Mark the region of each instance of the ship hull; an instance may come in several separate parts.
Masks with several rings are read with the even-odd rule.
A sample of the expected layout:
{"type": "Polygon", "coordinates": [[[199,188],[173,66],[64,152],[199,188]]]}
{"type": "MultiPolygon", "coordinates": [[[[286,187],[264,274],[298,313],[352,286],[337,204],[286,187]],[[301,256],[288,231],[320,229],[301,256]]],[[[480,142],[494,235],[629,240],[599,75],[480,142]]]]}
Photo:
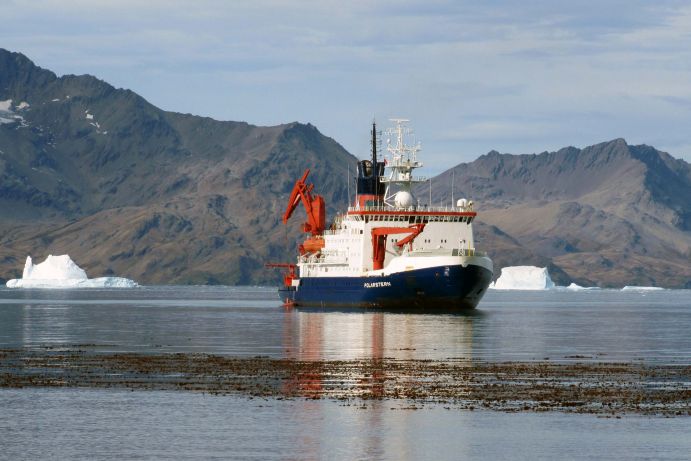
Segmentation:
{"type": "Polygon", "coordinates": [[[357,277],[306,277],[299,279],[298,286],[285,287],[279,290],[279,294],[286,305],[309,307],[366,308],[401,310],[429,310],[450,311],[471,309],[475,308],[486,291],[492,277],[492,271],[485,267],[471,264],[465,266],[458,265],[430,267],[379,276],[357,277]]]}

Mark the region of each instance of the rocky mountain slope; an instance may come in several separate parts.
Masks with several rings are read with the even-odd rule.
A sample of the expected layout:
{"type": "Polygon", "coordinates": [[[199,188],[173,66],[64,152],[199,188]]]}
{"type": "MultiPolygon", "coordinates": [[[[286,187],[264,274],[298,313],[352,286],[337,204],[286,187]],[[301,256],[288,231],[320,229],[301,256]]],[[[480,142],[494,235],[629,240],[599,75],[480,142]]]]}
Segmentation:
{"type": "Polygon", "coordinates": [[[355,159],[335,141],[322,135],[314,126],[295,123],[271,127],[259,127],[240,122],[220,122],[208,118],[162,111],[131,91],[118,89],[91,76],[58,76],[36,66],[25,56],[0,49],[0,278],[20,277],[25,257],[30,253],[39,262],[48,254],[69,253],[92,277],[115,274],[146,283],[212,283],[243,284],[275,281],[279,275],[262,267],[266,261],[292,261],[302,216],[299,210],[288,229],[279,222],[295,180],[308,167],[312,168],[311,178],[330,206],[340,208],[345,205],[347,185],[342,175],[331,174],[354,165],[355,159]]]}
{"type": "Polygon", "coordinates": [[[691,165],[648,146],[630,146],[622,138],[581,149],[570,147],[554,152],[535,155],[510,155],[491,152],[470,163],[461,164],[433,179],[433,202],[450,203],[452,182],[455,198],[466,196],[475,200],[480,213],[478,231],[480,244],[489,250],[498,266],[525,264],[549,265],[558,280],[563,283],[573,280],[580,284],[605,286],[648,285],[691,288],[691,165]]]}
{"type": "MultiPolygon", "coordinates": [[[[279,274],[263,269],[265,261],[293,262],[303,214],[300,210],[287,228],[279,222],[295,179],[309,166],[318,192],[325,196],[331,217],[347,200],[346,170],[355,171],[355,158],[313,126],[294,123],[267,128],[163,111],[129,90],[117,89],[91,76],[58,76],[33,64],[27,57],[0,49],[0,280],[20,276],[25,257],[30,253],[39,262],[49,254],[67,253],[93,277],[118,274],[145,284],[199,283],[250,284],[278,282],[279,274]]],[[[451,203],[451,184],[454,198],[465,196],[475,200],[480,215],[476,223],[479,245],[489,251],[498,269],[507,265],[532,264],[549,267],[556,282],[606,286],[647,285],[691,288],[691,170],[689,164],[647,146],[631,146],[620,139],[582,149],[570,148],[537,155],[510,155],[491,152],[470,163],[461,164],[433,179],[433,203],[451,203]]],[[[417,190],[418,197],[428,197],[428,184],[417,190]]]]}

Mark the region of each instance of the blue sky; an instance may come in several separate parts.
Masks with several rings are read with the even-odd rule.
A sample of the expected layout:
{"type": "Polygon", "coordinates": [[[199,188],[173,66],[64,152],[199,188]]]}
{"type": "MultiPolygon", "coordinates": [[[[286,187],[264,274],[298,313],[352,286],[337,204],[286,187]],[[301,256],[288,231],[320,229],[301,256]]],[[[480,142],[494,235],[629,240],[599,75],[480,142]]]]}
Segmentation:
{"type": "Polygon", "coordinates": [[[292,121],[311,122],[358,157],[368,155],[368,125],[374,116],[382,125],[390,117],[410,117],[430,174],[493,150],[512,153],[535,153],[571,145],[582,147],[623,136],[631,144],[646,143],[691,162],[691,2],[620,0],[554,2],[550,1],[322,1],[120,0],[3,0],[0,4],[0,47],[22,52],[39,65],[60,74],[92,74],[118,87],[131,89],[162,109],[268,126],[292,121]]]}

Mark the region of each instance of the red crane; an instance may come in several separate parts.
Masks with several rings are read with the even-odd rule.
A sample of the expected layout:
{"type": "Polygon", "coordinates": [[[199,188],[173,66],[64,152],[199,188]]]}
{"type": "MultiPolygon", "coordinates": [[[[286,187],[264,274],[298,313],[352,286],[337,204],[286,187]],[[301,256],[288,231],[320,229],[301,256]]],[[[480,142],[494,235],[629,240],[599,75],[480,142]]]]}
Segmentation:
{"type": "Polygon", "coordinates": [[[391,234],[397,234],[408,233],[411,234],[395,243],[395,244],[399,249],[410,242],[411,248],[414,239],[424,230],[425,224],[421,224],[415,224],[406,228],[404,227],[381,227],[372,229],[373,263],[373,269],[375,270],[382,269],[385,256],[386,237],[391,234]]]}
{"type": "MultiPolygon", "coordinates": [[[[310,170],[306,169],[302,177],[297,180],[290,196],[287,207],[282,219],[283,223],[286,224],[301,201],[304,205],[307,215],[307,220],[302,226],[304,232],[311,233],[311,237],[309,237],[298,247],[300,254],[311,253],[315,253],[319,251],[324,247],[323,232],[325,228],[325,205],[323,197],[319,195],[312,195],[314,184],[306,184],[306,180],[310,170]]],[[[289,288],[292,284],[293,280],[297,278],[296,270],[297,265],[289,263],[272,263],[264,265],[267,267],[288,269],[284,276],[284,285],[289,288]]],[[[286,306],[290,306],[290,301],[286,300],[286,306]]]]}
{"type": "Polygon", "coordinates": [[[298,248],[300,254],[303,255],[307,253],[318,253],[324,246],[323,234],[325,227],[325,205],[323,197],[319,195],[312,195],[314,184],[307,184],[306,180],[310,170],[306,169],[302,177],[296,181],[295,185],[291,193],[286,210],[283,216],[283,222],[285,225],[301,201],[307,214],[307,220],[302,226],[303,231],[311,234],[298,248]]]}
{"type": "Polygon", "coordinates": [[[295,185],[291,193],[286,210],[283,216],[283,222],[285,225],[301,201],[303,203],[307,216],[307,220],[302,227],[304,232],[309,233],[313,236],[318,236],[322,235],[325,228],[325,205],[323,197],[319,195],[311,195],[314,188],[314,184],[306,184],[306,179],[310,172],[310,169],[306,169],[302,177],[296,181],[295,185]]]}

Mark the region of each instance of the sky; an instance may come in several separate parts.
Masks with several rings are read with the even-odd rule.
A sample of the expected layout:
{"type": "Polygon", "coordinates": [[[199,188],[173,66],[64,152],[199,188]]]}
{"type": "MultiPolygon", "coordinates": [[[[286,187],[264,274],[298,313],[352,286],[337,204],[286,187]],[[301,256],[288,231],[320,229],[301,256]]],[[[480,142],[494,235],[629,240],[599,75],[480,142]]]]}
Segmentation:
{"type": "Polygon", "coordinates": [[[556,1],[462,0],[385,1],[171,0],[0,0],[0,47],[25,54],[38,65],[59,74],[91,74],[119,88],[131,89],[162,109],[260,125],[273,125],[295,121],[310,123],[360,158],[369,153],[368,129],[373,118],[384,128],[392,116],[410,119],[427,173],[437,173],[459,163],[471,161],[490,150],[518,154],[552,151],[567,146],[583,147],[621,137],[631,144],[648,144],[691,162],[691,0],[588,0],[556,1]]]}

